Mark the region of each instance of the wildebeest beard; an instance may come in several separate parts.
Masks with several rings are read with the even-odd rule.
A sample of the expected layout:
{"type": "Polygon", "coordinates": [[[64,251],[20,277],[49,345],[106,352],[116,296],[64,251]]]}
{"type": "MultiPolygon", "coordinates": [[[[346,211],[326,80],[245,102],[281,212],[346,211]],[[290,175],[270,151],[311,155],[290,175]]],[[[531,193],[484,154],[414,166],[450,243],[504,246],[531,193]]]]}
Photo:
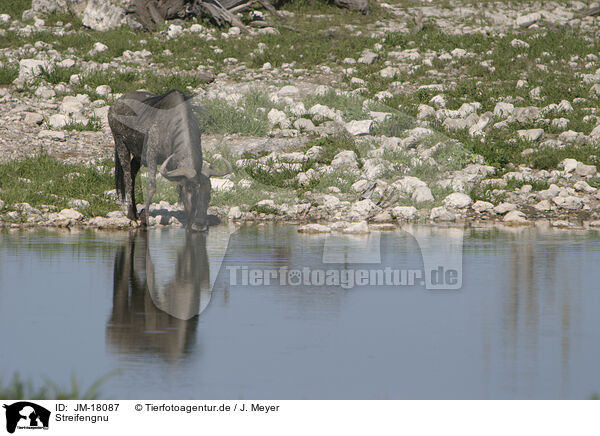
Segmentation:
{"type": "Polygon", "coordinates": [[[206,230],[210,223],[207,213],[211,192],[210,176],[223,176],[232,170],[231,164],[225,160],[227,170],[219,173],[210,167],[203,164],[200,126],[187,96],[182,91],[172,90],[162,95],[157,95],[144,91],[138,91],[127,94],[118,99],[111,107],[108,116],[115,143],[115,179],[117,192],[127,205],[127,216],[131,219],[138,219],[135,201],[134,183],[136,175],[141,165],[146,165],[148,169],[147,192],[142,223],[147,224],[149,207],[156,188],[156,174],[158,170],[165,179],[179,184],[180,199],[184,206],[187,228],[193,230],[206,230]]]}

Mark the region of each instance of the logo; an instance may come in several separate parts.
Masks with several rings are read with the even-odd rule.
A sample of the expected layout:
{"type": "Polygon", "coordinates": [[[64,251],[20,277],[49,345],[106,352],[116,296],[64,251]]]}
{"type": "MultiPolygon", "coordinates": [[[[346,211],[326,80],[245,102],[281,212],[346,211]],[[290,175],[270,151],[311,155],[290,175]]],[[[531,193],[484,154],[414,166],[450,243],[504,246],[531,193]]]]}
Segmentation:
{"type": "Polygon", "coordinates": [[[51,412],[45,408],[31,402],[22,401],[9,405],[2,405],[6,410],[6,428],[9,433],[14,433],[16,429],[48,429],[50,416],[51,412]]]}

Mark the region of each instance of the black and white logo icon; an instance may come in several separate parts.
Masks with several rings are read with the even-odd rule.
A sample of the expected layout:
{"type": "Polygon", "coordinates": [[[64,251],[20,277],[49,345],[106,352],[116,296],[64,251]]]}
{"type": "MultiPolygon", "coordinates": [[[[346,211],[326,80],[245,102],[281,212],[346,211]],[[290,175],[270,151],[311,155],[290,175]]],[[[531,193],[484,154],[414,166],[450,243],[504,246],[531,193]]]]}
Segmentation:
{"type": "Polygon", "coordinates": [[[3,406],[6,410],[6,428],[9,433],[14,433],[16,429],[48,429],[50,416],[51,412],[45,408],[31,402],[23,401],[3,406]]]}

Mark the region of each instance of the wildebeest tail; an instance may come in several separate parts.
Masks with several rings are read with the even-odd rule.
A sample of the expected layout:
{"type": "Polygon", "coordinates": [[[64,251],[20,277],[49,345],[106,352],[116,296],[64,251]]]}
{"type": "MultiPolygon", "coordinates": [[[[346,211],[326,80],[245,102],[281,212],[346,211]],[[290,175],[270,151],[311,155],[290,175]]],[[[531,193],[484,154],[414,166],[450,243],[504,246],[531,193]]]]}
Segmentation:
{"type": "Polygon", "coordinates": [[[124,172],[118,154],[117,147],[115,147],[115,184],[118,197],[124,202],[125,196],[125,189],[124,172]]]}

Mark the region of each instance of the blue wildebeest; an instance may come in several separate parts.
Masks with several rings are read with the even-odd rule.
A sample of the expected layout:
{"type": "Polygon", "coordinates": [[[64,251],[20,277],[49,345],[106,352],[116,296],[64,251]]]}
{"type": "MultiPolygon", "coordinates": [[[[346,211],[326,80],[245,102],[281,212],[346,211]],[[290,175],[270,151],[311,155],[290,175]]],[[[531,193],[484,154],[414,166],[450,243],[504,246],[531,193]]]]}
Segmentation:
{"type": "Polygon", "coordinates": [[[149,207],[156,188],[156,175],[157,169],[166,179],[179,184],[180,199],[185,209],[186,229],[191,230],[206,230],[209,224],[207,212],[211,191],[210,176],[223,176],[231,171],[231,165],[226,160],[227,170],[219,173],[209,166],[203,166],[200,126],[189,101],[190,97],[177,90],[172,90],[162,95],[158,95],[145,91],[136,91],[122,96],[110,107],[108,119],[115,142],[115,179],[117,192],[127,205],[127,216],[131,219],[138,219],[134,192],[136,175],[141,165],[147,166],[148,172],[147,192],[144,211],[142,215],[142,224],[147,225],[149,207]]]}

